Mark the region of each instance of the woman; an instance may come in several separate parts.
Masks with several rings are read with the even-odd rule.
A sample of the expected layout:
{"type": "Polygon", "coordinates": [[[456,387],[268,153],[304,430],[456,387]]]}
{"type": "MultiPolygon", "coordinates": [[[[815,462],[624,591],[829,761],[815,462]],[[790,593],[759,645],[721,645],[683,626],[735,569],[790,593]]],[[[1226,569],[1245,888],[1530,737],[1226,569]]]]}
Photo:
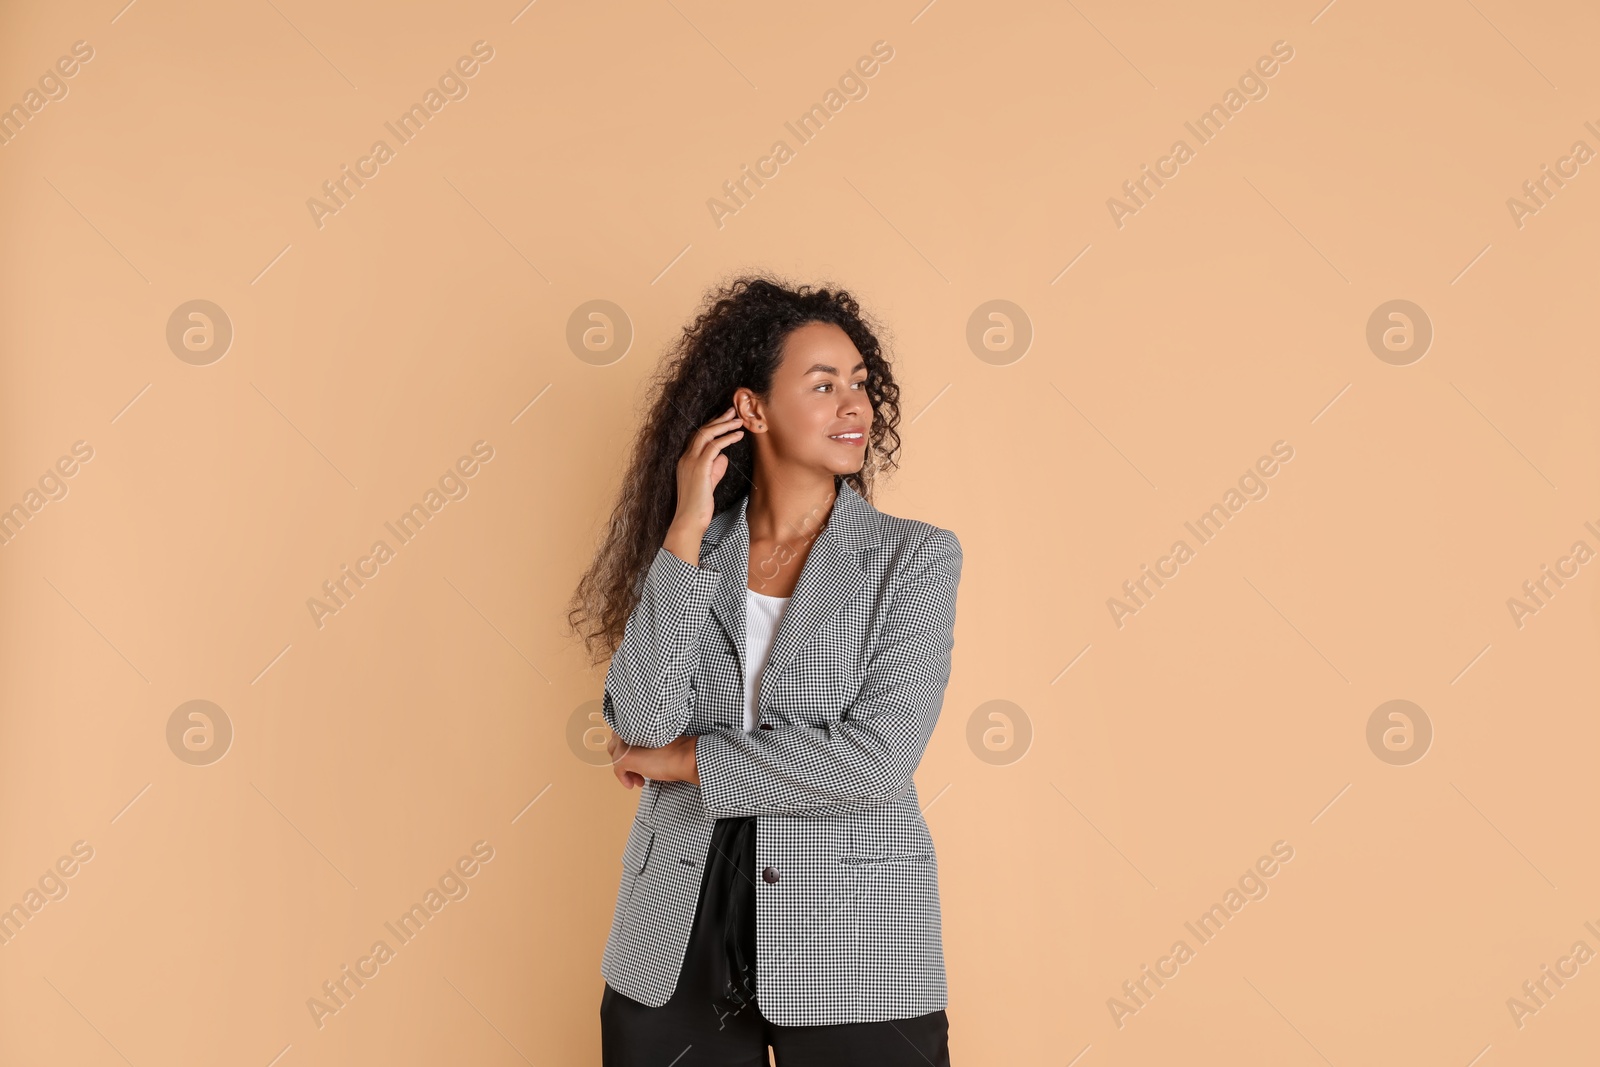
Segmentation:
{"type": "Polygon", "coordinates": [[[599,619],[588,639],[613,652],[603,701],[616,777],[642,794],[625,846],[615,914],[603,956],[602,1037],[605,1065],[767,1064],[769,1044],[780,1067],[948,1064],[945,975],[936,858],[912,777],[939,716],[950,668],[961,546],[952,531],[881,513],[868,502],[873,471],[892,466],[898,447],[898,390],[876,336],[849,293],[742,277],[717,294],[682,337],[661,378],[599,557],[579,588],[577,614],[599,619]]]}

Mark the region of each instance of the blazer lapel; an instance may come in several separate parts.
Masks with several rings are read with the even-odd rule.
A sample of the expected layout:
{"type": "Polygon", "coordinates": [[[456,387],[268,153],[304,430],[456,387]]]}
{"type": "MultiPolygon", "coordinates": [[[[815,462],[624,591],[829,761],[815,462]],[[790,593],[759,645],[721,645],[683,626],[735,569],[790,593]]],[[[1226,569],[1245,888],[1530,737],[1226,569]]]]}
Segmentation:
{"type": "Polygon", "coordinates": [[[745,615],[749,542],[746,514],[749,498],[748,493],[714,520],[705,540],[710,541],[720,519],[721,533],[713,547],[707,551],[703,540],[700,567],[721,573],[722,577],[711,603],[712,614],[720,621],[736,651],[740,670],[741,685],[746,658],[744,634],[746,630],[745,615]]]}
{"type": "MultiPolygon", "coordinates": [[[[826,620],[838,612],[861,588],[866,578],[857,556],[868,541],[871,506],[849,484],[841,481],[827,524],[813,542],[781,621],[763,675],[763,681],[779,679],[793,664],[798,653],[826,620]]],[[[748,493],[724,513],[721,534],[714,547],[702,555],[701,567],[720,572],[723,576],[711,605],[712,613],[720,620],[738,654],[741,689],[747,656],[745,607],[749,564],[748,493]]]]}

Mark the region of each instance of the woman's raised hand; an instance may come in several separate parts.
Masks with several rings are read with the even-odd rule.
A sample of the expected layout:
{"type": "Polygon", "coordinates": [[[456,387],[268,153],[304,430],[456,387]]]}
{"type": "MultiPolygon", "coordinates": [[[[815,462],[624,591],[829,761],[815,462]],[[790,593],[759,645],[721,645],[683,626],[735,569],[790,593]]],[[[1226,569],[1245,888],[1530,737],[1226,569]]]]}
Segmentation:
{"type": "Polygon", "coordinates": [[[724,414],[700,427],[691,437],[677,465],[677,507],[663,547],[698,567],[699,543],[714,516],[714,491],[727,469],[728,457],[722,451],[745,435],[734,407],[730,407],[724,414]]]}

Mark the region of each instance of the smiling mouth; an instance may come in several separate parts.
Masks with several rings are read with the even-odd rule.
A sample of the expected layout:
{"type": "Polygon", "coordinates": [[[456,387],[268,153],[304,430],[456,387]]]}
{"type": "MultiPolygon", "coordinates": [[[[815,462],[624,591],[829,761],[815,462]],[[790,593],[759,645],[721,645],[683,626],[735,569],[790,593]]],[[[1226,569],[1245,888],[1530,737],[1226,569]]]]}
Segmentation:
{"type": "Polygon", "coordinates": [[[831,440],[837,441],[845,443],[858,444],[864,442],[864,434],[857,432],[853,432],[839,435],[830,435],[831,440]]]}

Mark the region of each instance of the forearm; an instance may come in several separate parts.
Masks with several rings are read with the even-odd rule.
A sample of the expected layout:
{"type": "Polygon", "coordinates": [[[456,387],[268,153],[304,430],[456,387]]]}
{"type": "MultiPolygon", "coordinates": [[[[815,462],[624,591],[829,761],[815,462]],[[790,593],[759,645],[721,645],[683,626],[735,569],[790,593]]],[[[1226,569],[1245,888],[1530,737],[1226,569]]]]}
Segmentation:
{"type": "Polygon", "coordinates": [[[650,748],[661,748],[683,733],[692,711],[691,672],[699,657],[699,639],[721,574],[699,569],[665,548],[659,550],[645,577],[640,600],[627,621],[622,640],[608,670],[602,709],[608,725],[625,743],[650,748]]]}
{"type": "Polygon", "coordinates": [[[889,738],[856,722],[842,721],[829,727],[779,726],[753,733],[728,729],[698,736],[694,752],[703,803],[710,818],[770,815],[805,817],[834,817],[872,810],[898,797],[908,788],[926,738],[889,738]]]}
{"type": "Polygon", "coordinates": [[[782,721],[751,733],[730,729],[700,736],[695,757],[706,814],[714,818],[754,815],[835,816],[870,810],[899,797],[908,787],[939,718],[951,669],[957,587],[962,565],[960,542],[948,531],[939,530],[907,561],[907,576],[891,601],[890,614],[869,656],[865,683],[850,705],[820,726],[793,723],[794,718],[820,718],[814,705],[785,715],[782,701],[774,710],[782,721]]]}

